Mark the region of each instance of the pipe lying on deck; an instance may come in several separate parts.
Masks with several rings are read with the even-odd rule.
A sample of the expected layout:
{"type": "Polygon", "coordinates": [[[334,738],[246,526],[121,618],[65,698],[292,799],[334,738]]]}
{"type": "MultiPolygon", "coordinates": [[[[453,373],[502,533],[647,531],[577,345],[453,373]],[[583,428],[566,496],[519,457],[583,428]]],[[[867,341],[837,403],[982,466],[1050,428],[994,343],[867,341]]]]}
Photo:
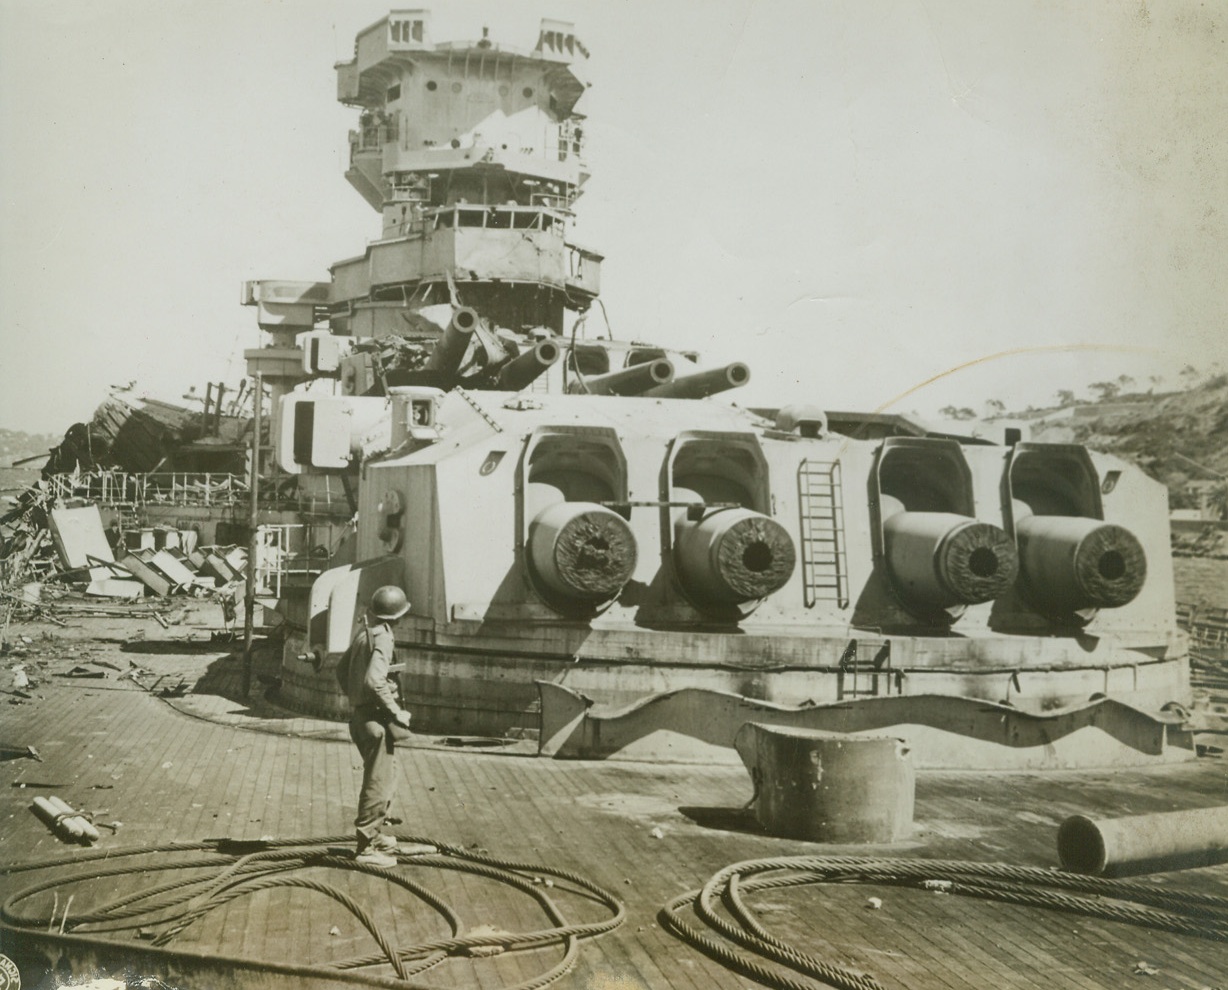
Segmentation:
{"type": "Polygon", "coordinates": [[[684,376],[650,389],[642,393],[645,397],[699,399],[747,384],[750,379],[750,371],[746,364],[735,362],[723,367],[684,376]]]}
{"type": "Polygon", "coordinates": [[[1095,820],[1078,815],[1067,818],[1060,826],[1057,839],[1059,858],[1064,869],[1084,874],[1125,873],[1181,869],[1228,861],[1228,805],[1203,809],[1095,820]]]}
{"type": "Polygon", "coordinates": [[[53,796],[46,798],[36,796],[30,807],[63,841],[80,841],[91,842],[98,841],[100,834],[91,823],[60,798],[53,796]]]}
{"type": "Polygon", "coordinates": [[[587,376],[581,381],[572,382],[568,391],[576,393],[623,395],[640,395],[648,390],[671,382],[674,375],[673,363],[665,358],[659,358],[606,374],[597,376],[587,376]]]}
{"type": "Polygon", "coordinates": [[[498,378],[499,389],[510,391],[518,391],[526,387],[557,361],[561,353],[558,343],[548,339],[539,341],[534,347],[516,357],[500,370],[498,378]]]}

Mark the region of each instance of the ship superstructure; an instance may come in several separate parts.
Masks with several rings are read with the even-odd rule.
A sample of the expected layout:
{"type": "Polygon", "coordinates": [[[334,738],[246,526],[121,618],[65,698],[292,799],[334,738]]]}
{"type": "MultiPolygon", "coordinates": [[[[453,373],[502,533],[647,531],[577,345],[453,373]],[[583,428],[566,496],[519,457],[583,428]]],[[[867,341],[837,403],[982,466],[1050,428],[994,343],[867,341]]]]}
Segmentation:
{"type": "Polygon", "coordinates": [[[333,330],[365,337],[404,332],[401,307],[464,302],[495,325],[519,332],[542,328],[561,334],[565,311],[583,312],[599,292],[600,256],[570,243],[572,210],[588,174],[583,158],[583,115],[576,107],[586,89],[579,66],[588,56],[570,24],[543,20],[535,47],[530,52],[495,44],[487,36],[473,43],[432,43],[427,10],[395,13],[358,34],[355,59],[338,66],[338,99],[360,110],[359,127],[350,133],[350,165],[345,177],[382,217],[382,235],[361,256],[334,264],[328,307],[333,330]]]}
{"type": "MultiPolygon", "coordinates": [[[[502,385],[523,385],[557,360],[560,350],[550,345],[527,357],[539,341],[559,335],[587,310],[599,292],[601,255],[572,243],[573,208],[589,175],[583,159],[584,117],[577,107],[586,87],[580,67],[588,54],[569,23],[543,19],[535,46],[529,51],[494,43],[486,35],[474,42],[434,43],[426,9],[394,12],[358,34],[353,60],[337,65],[338,100],[358,111],[357,126],[350,133],[347,179],[381,218],[379,235],[358,255],[335,262],[326,282],[263,280],[245,284],[244,302],[257,306],[260,326],[271,335],[272,346],[247,352],[250,373],[259,372],[282,393],[295,384],[319,376],[338,378],[342,395],[383,394],[389,386],[410,384],[498,386],[497,375],[519,355],[527,358],[503,377],[502,385]]],[[[580,374],[613,371],[599,354],[572,361],[580,374]]]]}
{"type": "Polygon", "coordinates": [[[315,712],[344,713],[331,673],[375,586],[400,583],[413,606],[395,628],[405,663],[401,686],[421,732],[539,735],[543,753],[711,758],[747,718],[853,731],[887,727],[909,736],[923,765],[1054,766],[1141,762],[1193,752],[1176,706],[1188,701],[1188,657],[1175,623],[1164,488],[1128,464],[1072,444],[1031,444],[1011,431],[997,443],[932,433],[897,418],[828,413],[814,404],[748,411],[712,395],[746,383],[750,371],[741,363],[700,371],[695,357],[651,344],[582,337],[583,316],[597,295],[599,257],[569,243],[570,213],[587,175],[582,155],[583,47],[570,25],[545,20],[533,51],[519,52],[491,42],[433,43],[426,11],[395,12],[358,35],[355,60],[338,66],[339,98],[359,111],[347,177],[381,216],[381,234],[361,255],[333,264],[328,283],[249,282],[247,293],[276,346],[249,353],[250,367],[281,386],[276,437],[279,464],[306,484],[339,476],[353,489],[358,529],[352,557],[286,594],[282,697],[315,712]],[[318,377],[334,379],[333,395],[289,388],[318,377]]]}

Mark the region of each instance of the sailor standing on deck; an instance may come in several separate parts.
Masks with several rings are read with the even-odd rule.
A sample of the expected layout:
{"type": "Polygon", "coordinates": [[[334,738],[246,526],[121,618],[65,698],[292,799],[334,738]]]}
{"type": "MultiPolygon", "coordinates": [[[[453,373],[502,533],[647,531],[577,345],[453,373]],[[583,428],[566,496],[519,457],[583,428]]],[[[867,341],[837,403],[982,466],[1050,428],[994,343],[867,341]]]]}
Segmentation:
{"type": "MultiPolygon", "coordinates": [[[[388,585],[378,589],[372,597],[368,611],[373,621],[365,621],[339,663],[335,674],[351,705],[350,734],[363,759],[363,776],[355,822],[358,863],[389,868],[396,865],[397,840],[395,836],[380,832],[387,816],[396,781],[395,754],[395,734],[409,726],[411,714],[400,706],[389,679],[394,652],[394,640],[390,624],[408,612],[410,605],[400,587],[388,585]]],[[[415,847],[412,852],[435,851],[430,847],[415,847]]]]}

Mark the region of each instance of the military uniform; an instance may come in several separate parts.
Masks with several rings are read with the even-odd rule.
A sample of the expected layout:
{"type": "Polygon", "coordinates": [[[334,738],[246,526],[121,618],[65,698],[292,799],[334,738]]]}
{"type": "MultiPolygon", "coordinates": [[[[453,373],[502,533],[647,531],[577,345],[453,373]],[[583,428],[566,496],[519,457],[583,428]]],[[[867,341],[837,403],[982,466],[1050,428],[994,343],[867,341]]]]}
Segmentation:
{"type": "Polygon", "coordinates": [[[401,709],[388,678],[394,655],[394,639],[390,626],[385,622],[359,630],[337,667],[337,680],[347,696],[353,711],[349,725],[351,737],[363,759],[363,776],[355,825],[360,855],[379,834],[388,813],[396,781],[394,738],[390,728],[401,709]]]}

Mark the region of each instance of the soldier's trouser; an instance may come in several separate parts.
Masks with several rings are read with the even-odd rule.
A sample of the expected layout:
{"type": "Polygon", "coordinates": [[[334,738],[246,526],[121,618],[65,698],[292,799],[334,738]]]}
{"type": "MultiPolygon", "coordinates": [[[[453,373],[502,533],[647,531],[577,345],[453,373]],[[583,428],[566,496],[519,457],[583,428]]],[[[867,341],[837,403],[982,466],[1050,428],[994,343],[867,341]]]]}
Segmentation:
{"type": "Polygon", "coordinates": [[[363,775],[355,824],[359,852],[363,851],[379,832],[388,813],[395,786],[396,777],[394,748],[390,745],[392,741],[385,726],[373,712],[355,712],[349,723],[351,737],[363,759],[363,775]]]}

